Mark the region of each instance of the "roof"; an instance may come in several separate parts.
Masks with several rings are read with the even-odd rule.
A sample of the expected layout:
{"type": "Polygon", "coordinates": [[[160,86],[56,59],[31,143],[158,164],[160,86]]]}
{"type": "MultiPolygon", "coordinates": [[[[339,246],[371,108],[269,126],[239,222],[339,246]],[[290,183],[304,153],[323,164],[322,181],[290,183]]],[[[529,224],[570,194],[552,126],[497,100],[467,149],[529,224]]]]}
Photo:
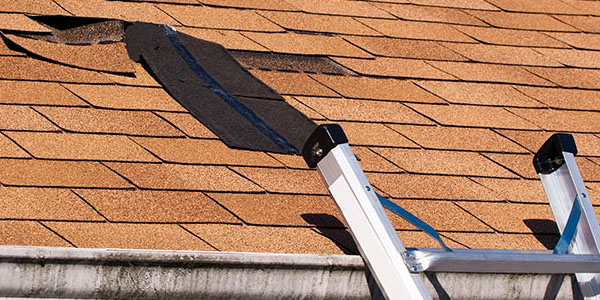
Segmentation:
{"type": "MultiPolygon", "coordinates": [[[[373,185],[382,193],[434,226],[452,248],[550,249],[557,238],[556,226],[531,161],[534,152],[552,132],[573,132],[579,148],[578,162],[595,205],[600,197],[600,47],[600,6],[597,1],[549,0],[532,2],[500,0],[450,1],[441,0],[379,1],[232,1],[208,0],[104,1],[1,1],[0,29],[5,35],[0,44],[0,244],[104,248],[132,248],[306,253],[357,253],[334,205],[316,171],[307,169],[301,157],[230,149],[166,93],[142,66],[128,61],[122,44],[67,45],[22,41],[10,33],[52,32],[39,16],[75,16],[170,24],[183,33],[222,44],[255,76],[285,97],[286,101],[318,123],[340,122],[373,185]]],[[[390,217],[408,247],[435,247],[435,242],[395,216],[390,217]]]]}

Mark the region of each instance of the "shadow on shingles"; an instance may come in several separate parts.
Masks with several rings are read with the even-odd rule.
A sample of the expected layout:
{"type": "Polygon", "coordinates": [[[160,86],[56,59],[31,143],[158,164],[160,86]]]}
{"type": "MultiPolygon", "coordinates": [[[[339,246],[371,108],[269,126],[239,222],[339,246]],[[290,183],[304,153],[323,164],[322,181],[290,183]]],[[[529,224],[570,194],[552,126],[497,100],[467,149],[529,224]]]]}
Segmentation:
{"type": "Polygon", "coordinates": [[[523,221],[526,226],[531,230],[535,237],[546,249],[551,250],[555,247],[560,235],[558,231],[556,223],[554,221],[546,219],[527,219],[523,221]]]}
{"type": "Polygon", "coordinates": [[[332,215],[326,214],[302,214],[301,217],[308,223],[316,226],[315,230],[336,244],[344,254],[355,255],[359,253],[358,249],[355,244],[350,233],[346,230],[344,224],[339,219],[332,215]]]}

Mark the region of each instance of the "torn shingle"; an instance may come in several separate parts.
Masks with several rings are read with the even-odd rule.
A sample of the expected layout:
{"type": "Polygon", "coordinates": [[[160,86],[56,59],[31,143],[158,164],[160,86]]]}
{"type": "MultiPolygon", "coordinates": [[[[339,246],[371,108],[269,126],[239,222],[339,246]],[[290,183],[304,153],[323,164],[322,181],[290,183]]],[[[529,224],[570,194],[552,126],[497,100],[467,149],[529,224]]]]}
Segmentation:
{"type": "Polygon", "coordinates": [[[352,72],[347,69],[342,67],[326,57],[286,54],[266,53],[241,51],[232,52],[233,57],[242,65],[247,68],[278,70],[283,71],[290,71],[314,73],[345,74],[351,74],[352,72]]]}
{"type": "Polygon", "coordinates": [[[44,40],[50,42],[74,45],[75,44],[82,45],[86,45],[102,43],[111,43],[123,41],[124,31],[124,22],[117,20],[109,20],[105,21],[101,19],[66,17],[38,17],[34,18],[39,22],[53,28],[51,35],[30,34],[25,36],[32,38],[44,40]]]}

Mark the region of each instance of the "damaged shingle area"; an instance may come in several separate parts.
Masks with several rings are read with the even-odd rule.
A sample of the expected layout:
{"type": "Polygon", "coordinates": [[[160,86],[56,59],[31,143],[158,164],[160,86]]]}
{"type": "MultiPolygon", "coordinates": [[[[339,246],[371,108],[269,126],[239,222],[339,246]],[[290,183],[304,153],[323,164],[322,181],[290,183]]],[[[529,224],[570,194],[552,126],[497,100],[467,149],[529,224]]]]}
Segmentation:
{"type": "MultiPolygon", "coordinates": [[[[123,36],[128,24],[139,22],[172,25],[175,30],[222,46],[236,61],[225,68],[220,57],[206,56],[207,69],[223,72],[214,77],[244,105],[268,107],[260,116],[278,130],[299,130],[273,109],[287,103],[319,123],[341,122],[371,182],[382,193],[436,227],[451,247],[550,249],[557,237],[541,185],[529,166],[532,153],[555,131],[573,132],[580,151],[578,159],[593,205],[600,206],[600,100],[599,69],[600,11],[589,1],[420,0],[402,1],[248,1],[200,0],[139,1],[13,0],[0,6],[0,104],[0,244],[49,246],[108,247],[314,253],[350,253],[355,249],[319,176],[297,156],[231,148],[178,102],[178,94],[167,89],[147,61],[129,61],[123,36]],[[268,89],[256,89],[255,81],[234,80],[233,66],[260,79],[268,89]]],[[[406,247],[436,247],[432,241],[405,222],[393,221],[406,247]]],[[[217,100],[209,87],[199,83],[189,100],[204,103],[217,100]]],[[[165,62],[164,73],[174,73],[187,82],[184,72],[165,62]]],[[[218,114],[215,123],[232,121],[226,114],[218,114]]]]}

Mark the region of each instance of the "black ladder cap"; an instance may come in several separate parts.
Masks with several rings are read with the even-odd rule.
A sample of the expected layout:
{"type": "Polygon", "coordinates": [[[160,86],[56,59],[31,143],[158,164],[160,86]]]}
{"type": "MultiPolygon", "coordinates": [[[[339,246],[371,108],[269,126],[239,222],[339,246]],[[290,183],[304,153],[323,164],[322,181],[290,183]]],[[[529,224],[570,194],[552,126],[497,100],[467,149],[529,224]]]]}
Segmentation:
{"type": "Polygon", "coordinates": [[[323,158],[335,147],[340,144],[348,143],[348,140],[341,126],[337,124],[321,124],[317,128],[307,140],[303,147],[302,154],[307,165],[311,168],[316,167],[319,161],[323,158]]]}
{"type": "Polygon", "coordinates": [[[573,137],[571,134],[557,133],[551,136],[540,148],[535,155],[533,159],[534,167],[537,173],[546,174],[550,174],[559,168],[564,162],[563,152],[568,152],[574,155],[577,154],[577,148],[573,137]]]}

